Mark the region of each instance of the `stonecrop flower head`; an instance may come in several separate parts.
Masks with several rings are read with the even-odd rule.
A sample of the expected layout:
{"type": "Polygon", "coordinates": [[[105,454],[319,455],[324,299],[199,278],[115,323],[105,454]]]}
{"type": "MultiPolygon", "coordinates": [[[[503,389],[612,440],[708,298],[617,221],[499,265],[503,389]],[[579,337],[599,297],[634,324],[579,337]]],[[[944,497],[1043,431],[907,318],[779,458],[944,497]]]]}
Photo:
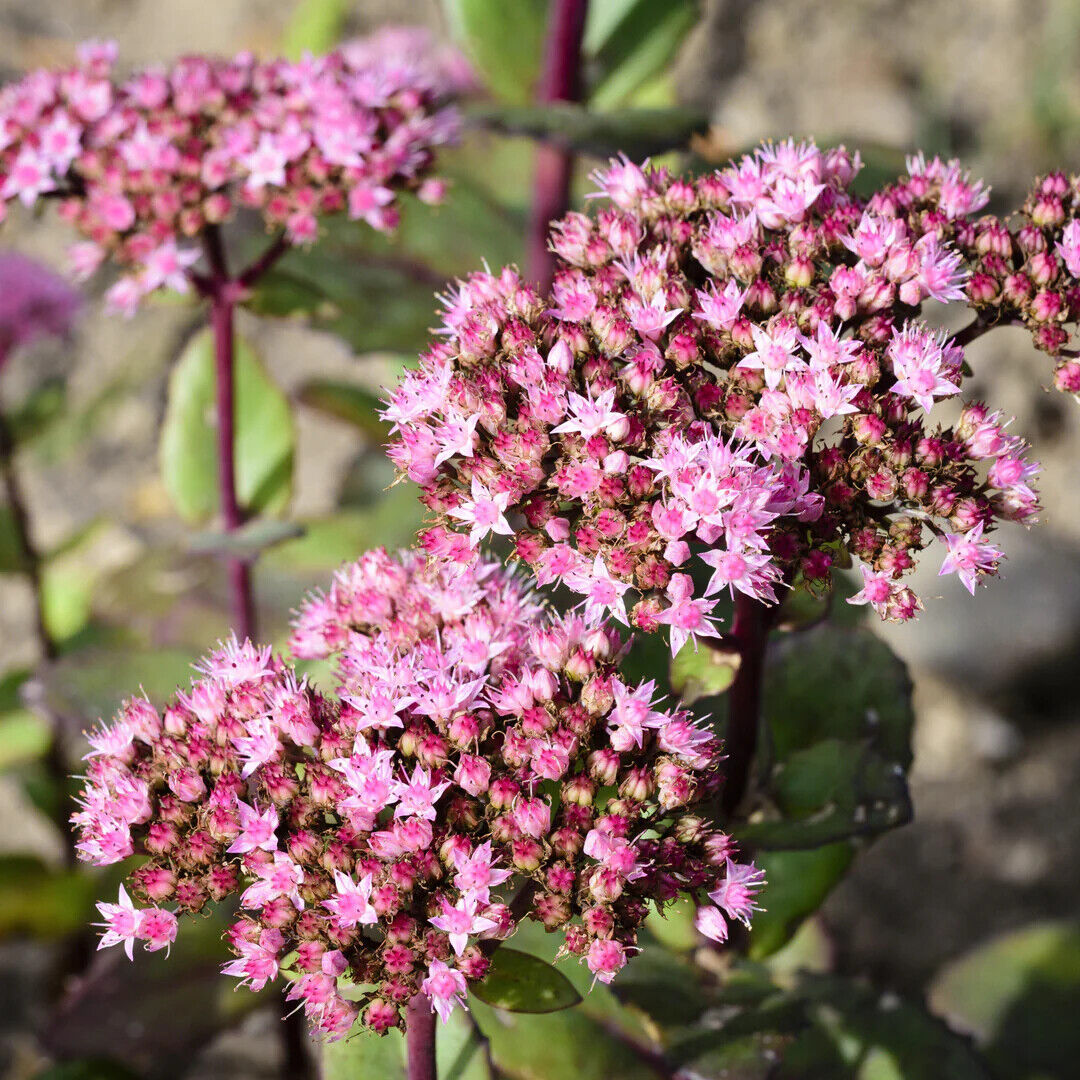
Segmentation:
{"type": "Polygon", "coordinates": [[[71,333],[81,304],[81,296],[65,280],[37,261],[15,251],[0,252],[0,368],[15,350],[42,338],[65,337],[71,333]]]}
{"type": "Polygon", "coordinates": [[[428,176],[436,147],[455,137],[459,120],[445,98],[455,80],[436,64],[429,71],[389,42],[381,49],[358,44],[316,59],[260,61],[247,52],[226,61],[191,55],[167,69],[149,68],[122,80],[114,74],[115,45],[90,41],[79,49],[77,65],[64,71],[37,70],[0,90],[0,219],[13,199],[31,207],[47,196],[59,199],[60,212],[86,239],[71,249],[73,271],[87,277],[109,258],[126,272],[107,294],[113,308],[131,314],[143,296],[161,287],[186,291],[189,270],[201,255],[193,241],[207,227],[228,221],[241,209],[254,211],[290,245],[315,241],[321,216],[342,212],[382,230],[392,229],[398,220],[397,193],[410,189],[431,202],[442,198],[443,182],[428,176]]]}
{"type": "Polygon", "coordinates": [[[579,594],[587,621],[609,616],[648,631],[667,625],[674,651],[689,638],[715,634],[716,595],[736,591],[772,605],[790,585],[822,588],[851,555],[861,561],[866,587],[854,598],[891,620],[912,618],[922,604],[901,579],[934,536],[946,546],[945,570],[958,572],[968,589],[995,570],[1002,553],[984,537],[1003,519],[1030,523],[1039,508],[1025,441],[1008,433],[1001,414],[971,402],[951,426],[930,415],[961,392],[965,357],[959,344],[922,322],[922,304],[965,300],[964,252],[954,243],[988,195],[955,164],[912,158],[907,177],[866,201],[851,190],[860,162],[846,151],[790,141],[764,146],[726,168],[691,180],[622,159],[597,172],[592,214],[572,213],[553,225],[550,243],[559,261],[550,297],[541,297],[512,268],[473,274],[447,294],[440,339],[392,393],[383,416],[394,426],[389,453],[403,476],[417,483],[436,520],[421,538],[427,551],[467,564],[492,533],[505,535],[541,585],[559,583],[579,594]]]}
{"type": "Polygon", "coordinates": [[[422,992],[445,1019],[488,968],[493,949],[526,917],[564,935],[563,953],[581,957],[598,980],[609,982],[634,953],[637,930],[648,911],[686,893],[698,896],[700,931],[722,943],[732,919],[749,922],[763,875],[750,864],[738,863],[732,841],[694,811],[718,787],[719,742],[685,713],[661,708],[652,682],[630,687],[615,672],[622,645],[614,629],[545,616],[516,577],[488,561],[466,569],[430,566],[414,553],[395,558],[379,549],[339,572],[328,594],[312,597],[298,614],[291,648],[297,656],[338,658],[335,694],[319,693],[271,651],[229,640],[197,667],[200,678],[159,713],[143,699],[128,700],[113,723],[92,732],[80,808],[74,815],[81,857],[100,866],[142,854],[117,903],[101,903],[103,946],[166,948],[176,936],[176,915],[237,894],[241,913],[226,936],[236,958],[223,969],[257,990],[285,971],[293,978],[288,994],[326,1038],[343,1037],[357,1019],[380,1033],[400,1023],[402,1006],[422,992]]]}
{"type": "MultiPolygon", "coordinates": [[[[967,299],[978,315],[978,326],[1021,325],[1028,329],[1036,347],[1057,359],[1054,383],[1059,390],[1080,396],[1080,364],[1076,347],[1068,348],[1080,326],[1080,177],[1055,172],[1036,181],[1019,212],[1006,219],[991,215],[953,225],[954,243],[969,262],[971,273],[966,283],[967,299]]],[[[901,201],[907,195],[901,185],[887,196],[901,201]]]]}

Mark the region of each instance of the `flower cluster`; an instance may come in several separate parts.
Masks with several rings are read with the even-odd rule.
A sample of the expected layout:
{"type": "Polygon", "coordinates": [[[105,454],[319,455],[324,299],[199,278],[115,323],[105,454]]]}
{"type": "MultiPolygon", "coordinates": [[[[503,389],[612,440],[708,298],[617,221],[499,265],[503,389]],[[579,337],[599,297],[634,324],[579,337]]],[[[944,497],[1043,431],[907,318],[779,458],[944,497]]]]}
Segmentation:
{"type": "Polygon", "coordinates": [[[614,672],[621,645],[615,631],[544,616],[516,580],[494,564],[480,563],[464,573],[428,566],[421,557],[374,551],[340,572],[329,594],[314,596],[299,614],[292,647],[301,656],[338,656],[338,683],[333,697],[318,692],[269,650],[229,641],[199,665],[200,679],[159,713],[143,699],[128,701],[113,724],[94,730],[76,823],[81,857],[96,864],[111,864],[137,852],[147,857],[130,876],[117,904],[101,904],[104,945],[166,947],[176,934],[176,912],[198,912],[209,902],[238,894],[241,913],[226,935],[236,958],[223,969],[257,990],[284,972],[313,1026],[329,1039],[344,1036],[356,1020],[381,1033],[401,1022],[402,1006],[421,991],[444,1018],[462,1001],[469,982],[485,976],[494,947],[528,917],[564,934],[563,952],[582,957],[597,979],[607,982],[626,964],[647,911],[682,894],[699,895],[701,933],[723,942],[731,919],[749,921],[763,876],[750,864],[737,863],[732,841],[693,811],[717,787],[718,742],[684,713],[659,708],[652,683],[629,687],[614,672]]]}
{"type": "Polygon", "coordinates": [[[14,252],[2,252],[0,256],[0,368],[14,350],[46,337],[64,337],[71,333],[81,303],[81,297],[68,283],[39,262],[14,252]]]}
{"type": "Polygon", "coordinates": [[[987,200],[987,191],[952,163],[912,158],[906,178],[865,201],[851,190],[859,158],[790,141],[767,146],[724,169],[690,180],[622,159],[599,173],[594,214],[571,213],[553,226],[550,242],[559,262],[550,297],[541,297],[512,270],[473,274],[446,297],[441,337],[392,393],[384,415],[395,431],[388,452],[437,518],[421,541],[432,552],[466,564],[489,533],[504,534],[541,584],[559,583],[582,595],[586,616],[625,618],[624,594],[633,591],[629,622],[644,631],[668,624],[674,649],[690,635],[711,634],[716,593],[732,589],[771,604],[785,586],[825,587],[835,566],[860,558],[867,587],[857,596],[887,618],[910,619],[922,605],[900,579],[934,535],[948,548],[943,570],[958,572],[967,588],[995,570],[1002,553],[983,537],[1001,520],[1031,521],[1038,507],[1024,441],[1006,433],[1002,417],[980,405],[967,406],[961,423],[947,427],[929,420],[938,403],[962,392],[963,348],[920,320],[923,303],[965,300],[964,254],[953,242],[987,200]],[[712,572],[695,576],[698,559],[712,572]]]}
{"type": "MultiPolygon", "coordinates": [[[[972,332],[981,332],[996,325],[1021,325],[1028,329],[1036,347],[1058,359],[1054,385],[1065,393],[1080,394],[1080,366],[1075,349],[1066,349],[1080,322],[1080,177],[1067,178],[1063,173],[1052,173],[1036,181],[1019,213],[1006,220],[989,214],[973,222],[962,221],[953,228],[953,242],[964,254],[971,271],[966,285],[967,299],[978,315],[972,332]]],[[[889,194],[895,199],[905,198],[902,186],[889,194]]]]}
{"type": "Polygon", "coordinates": [[[443,184],[428,176],[435,148],[455,135],[458,118],[444,102],[445,90],[457,84],[447,69],[426,72],[415,58],[386,44],[378,49],[357,44],[321,58],[262,62],[246,52],[228,61],[189,56],[168,69],[145,69],[121,81],[114,77],[115,46],[95,42],[81,46],[77,65],[65,71],[38,70],[0,91],[0,219],[13,199],[31,207],[44,197],[59,198],[61,214],[86,238],[70,250],[74,271],[87,277],[108,257],[128,271],[109,291],[109,302],[118,310],[131,314],[143,296],[161,287],[184,291],[200,251],[190,241],[244,209],[253,210],[290,245],[306,244],[317,238],[319,217],[340,212],[386,231],[398,221],[397,192],[410,188],[429,201],[441,199],[443,184]]]}

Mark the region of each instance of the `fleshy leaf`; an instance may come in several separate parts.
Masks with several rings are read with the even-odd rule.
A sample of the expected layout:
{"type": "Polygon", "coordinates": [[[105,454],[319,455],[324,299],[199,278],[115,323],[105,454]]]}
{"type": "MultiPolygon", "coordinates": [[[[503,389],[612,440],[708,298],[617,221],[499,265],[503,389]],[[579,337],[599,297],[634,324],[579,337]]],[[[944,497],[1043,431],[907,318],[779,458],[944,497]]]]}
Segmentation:
{"type": "Polygon", "coordinates": [[[582,997],[566,977],[559,970],[538,957],[511,948],[501,947],[493,954],[490,968],[482,981],[471,986],[472,993],[487,1004],[509,1012],[524,1013],[549,1013],[572,1007],[581,1002],[582,997]]]}
{"type": "Polygon", "coordinates": [[[685,705],[690,705],[701,699],[721,694],[728,690],[735,678],[741,659],[738,652],[713,645],[705,639],[697,642],[688,642],[672,660],[670,678],[672,690],[678,694],[685,705]]]}
{"type": "Polygon", "coordinates": [[[754,959],[762,959],[777,951],[792,938],[804,919],[815,911],[846,871],[855,855],[851,843],[836,843],[809,851],[780,851],[759,853],[755,861],[765,871],[768,884],[762,895],[764,909],[755,913],[750,936],[750,956],[754,959]]]}
{"type": "MultiPolygon", "coordinates": [[[[207,330],[193,337],[176,363],[169,382],[169,390],[159,449],[162,479],[180,515],[188,522],[201,523],[213,517],[218,507],[215,383],[213,339],[207,330]]],[[[291,495],[295,435],[288,400],[266,373],[252,349],[246,343],[237,342],[234,381],[236,483],[238,502],[250,513],[276,513],[285,509],[291,495]]]]}
{"type": "Polygon", "coordinates": [[[519,0],[515,4],[502,0],[443,0],[443,8],[452,34],[473,64],[481,78],[497,97],[508,102],[523,103],[531,100],[542,62],[548,4],[547,0],[519,0]]]}
{"type": "Polygon", "coordinates": [[[700,15],[700,4],[697,0],[604,0],[592,0],[583,47],[589,56],[590,84],[589,101],[600,108],[622,104],[640,87],[665,71],[700,15]]]}
{"type": "Polygon", "coordinates": [[[340,39],[351,4],[346,0],[301,0],[296,6],[283,34],[281,50],[283,55],[291,59],[299,59],[306,51],[319,56],[330,50],[340,39]]]}
{"type": "Polygon", "coordinates": [[[693,135],[706,130],[709,124],[708,114],[685,107],[622,110],[608,112],[592,111],[584,106],[566,103],[537,106],[477,105],[468,112],[471,121],[488,129],[511,135],[522,135],[552,143],[567,149],[603,157],[624,153],[635,159],[688,147],[693,135]]]}
{"type": "MultiPolygon", "coordinates": [[[[383,1037],[358,1026],[345,1040],[324,1044],[321,1051],[322,1080],[356,1080],[363,1077],[372,1080],[403,1080],[405,1067],[403,1037],[400,1031],[391,1030],[383,1037]]],[[[441,1080],[494,1080],[482,1039],[470,1018],[459,1010],[454,1012],[446,1023],[436,1022],[436,1054],[437,1074],[441,1080]]]]}
{"type": "Polygon", "coordinates": [[[928,993],[929,1006],[953,1027],[972,1034],[994,1068],[1003,1076],[1072,1076],[1080,1053],[1080,924],[1064,922],[1035,923],[993,939],[948,964],[934,979],[928,993]]]}

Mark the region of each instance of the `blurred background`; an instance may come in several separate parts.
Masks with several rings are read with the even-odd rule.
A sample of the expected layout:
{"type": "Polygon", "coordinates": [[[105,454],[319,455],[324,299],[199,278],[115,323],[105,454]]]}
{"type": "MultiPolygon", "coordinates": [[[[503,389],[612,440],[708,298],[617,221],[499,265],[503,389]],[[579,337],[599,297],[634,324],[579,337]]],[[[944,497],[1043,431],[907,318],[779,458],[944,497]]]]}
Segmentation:
{"type": "MultiPolygon", "coordinates": [[[[831,965],[950,1011],[950,983],[974,964],[980,979],[1015,978],[1011,957],[1030,956],[1070,1008],[1080,1008],[1080,947],[1060,930],[1080,896],[1080,721],[1076,690],[1080,637],[1080,406],[1046,389],[1050,368],[1022,330],[1001,330],[970,347],[974,390],[1010,414],[1044,465],[1042,523],[1029,533],[1010,528],[1004,574],[973,601],[957,587],[938,588],[931,572],[915,586],[928,605],[917,625],[880,631],[910,664],[916,687],[914,823],[876,841],[825,903],[818,926],[831,965]],[[995,948],[1003,966],[978,967],[995,948]]],[[[64,860],[40,774],[41,715],[60,716],[72,736],[143,684],[153,695],[186,680],[186,663],[229,629],[219,570],[177,518],[159,479],[156,457],[171,365],[201,320],[197,309],[178,302],[150,302],[129,322],[105,315],[95,279],[71,343],[42,345],[15,358],[3,372],[2,400],[25,424],[17,457],[38,546],[49,554],[44,588],[51,630],[64,644],[60,657],[42,666],[35,651],[32,592],[19,573],[0,573],[0,1064],[10,1077],[32,1075],[39,1058],[29,1031],[44,1017],[65,896],[81,887],[66,879],[38,895],[26,884],[64,860]]],[[[769,137],[804,136],[861,148],[874,169],[895,174],[911,149],[959,157],[994,188],[994,209],[1016,205],[1038,172],[1080,167],[1080,2],[1056,0],[701,0],[698,18],[648,77],[623,90],[624,101],[651,106],[681,104],[706,113],[711,126],[696,140],[696,168],[769,137]]],[[[369,408],[337,419],[326,412],[327,385],[346,382],[363,402],[424,347],[440,285],[473,267],[522,260],[535,144],[472,128],[437,170],[453,184],[443,208],[409,207],[399,236],[389,240],[335,227],[312,253],[290,255],[264,316],[241,313],[240,331],[293,404],[295,474],[288,516],[307,531],[267,551],[255,574],[265,636],[281,641],[291,605],[342,561],[373,544],[407,544],[420,519],[410,491],[382,491],[391,478],[369,408]]],[[[124,67],[167,61],[184,51],[273,53],[287,46],[297,4],[281,0],[0,0],[0,80],[37,66],[67,63],[81,38],[115,38],[124,67]]],[[[278,1075],[280,1050],[266,1014],[254,1014],[224,1034],[205,1033],[185,1077],[278,1075]]],[[[336,5],[333,33],[347,38],[402,21],[448,36],[436,0],[351,0],[336,5]]],[[[49,214],[37,222],[20,215],[5,225],[0,242],[60,269],[71,232],[49,214]]],[[[1051,1054],[1024,1076],[1066,1076],[1061,1061],[1076,1061],[1078,1033],[1066,1022],[1050,1034],[1051,1054]]],[[[985,1040],[1031,1039],[1031,1029],[994,1026],[975,1006],[965,1015],[985,1040]]],[[[576,199],[596,161],[582,156],[577,164],[576,199]]]]}

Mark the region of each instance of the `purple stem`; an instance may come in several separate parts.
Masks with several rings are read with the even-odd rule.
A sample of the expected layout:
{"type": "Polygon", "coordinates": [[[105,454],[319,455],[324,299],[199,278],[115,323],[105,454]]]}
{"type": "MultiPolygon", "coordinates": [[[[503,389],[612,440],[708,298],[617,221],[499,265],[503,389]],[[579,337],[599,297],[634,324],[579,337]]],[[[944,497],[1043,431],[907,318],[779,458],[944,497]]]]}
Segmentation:
{"type": "Polygon", "coordinates": [[[997,321],[988,322],[977,316],[973,321],[963,328],[954,336],[953,340],[956,345],[963,347],[982,336],[993,329],[1004,326],[1019,326],[1024,325],[1021,319],[1013,318],[1008,318],[997,321]]]}
{"type": "Polygon", "coordinates": [[[415,994],[407,1005],[405,1038],[406,1046],[406,1080],[437,1080],[435,1015],[428,997],[423,992],[415,994]]]}
{"type": "MultiPolygon", "coordinates": [[[[233,532],[244,523],[244,515],[237,498],[235,471],[235,403],[234,399],[235,337],[234,317],[236,301],[241,288],[229,275],[220,231],[212,225],[203,235],[205,251],[210,268],[210,276],[196,280],[199,291],[208,298],[210,305],[210,324],[214,345],[217,424],[218,474],[221,519],[224,531],[233,532]]],[[[250,562],[245,558],[227,557],[225,561],[230,593],[234,629],[241,640],[255,638],[255,623],[250,562]]]]}
{"type": "MultiPolygon", "coordinates": [[[[550,222],[564,216],[568,208],[575,155],[571,151],[542,142],[536,149],[533,198],[527,237],[527,265],[529,278],[538,283],[543,294],[549,289],[554,275],[555,261],[547,241],[550,222]]],[[[581,46],[589,0],[552,0],[542,72],[536,95],[538,103],[573,102],[580,100],[581,46]]]]}
{"type": "Polygon", "coordinates": [[[725,746],[727,761],[724,785],[721,792],[721,806],[725,816],[730,817],[738,807],[746,791],[751,767],[755,755],[760,721],[763,671],[769,631],[773,616],[773,608],[737,592],[731,638],[740,651],[740,664],[729,693],[729,716],[725,746]]]}
{"type": "MultiPolygon", "coordinates": [[[[226,532],[236,531],[243,523],[244,516],[237,498],[235,480],[235,422],[234,377],[235,344],[234,325],[234,303],[227,288],[217,288],[211,297],[210,321],[214,342],[217,411],[218,471],[222,525],[226,532]]],[[[241,639],[248,638],[254,640],[255,628],[250,566],[245,558],[227,557],[226,566],[232,603],[234,628],[241,639]]]]}

